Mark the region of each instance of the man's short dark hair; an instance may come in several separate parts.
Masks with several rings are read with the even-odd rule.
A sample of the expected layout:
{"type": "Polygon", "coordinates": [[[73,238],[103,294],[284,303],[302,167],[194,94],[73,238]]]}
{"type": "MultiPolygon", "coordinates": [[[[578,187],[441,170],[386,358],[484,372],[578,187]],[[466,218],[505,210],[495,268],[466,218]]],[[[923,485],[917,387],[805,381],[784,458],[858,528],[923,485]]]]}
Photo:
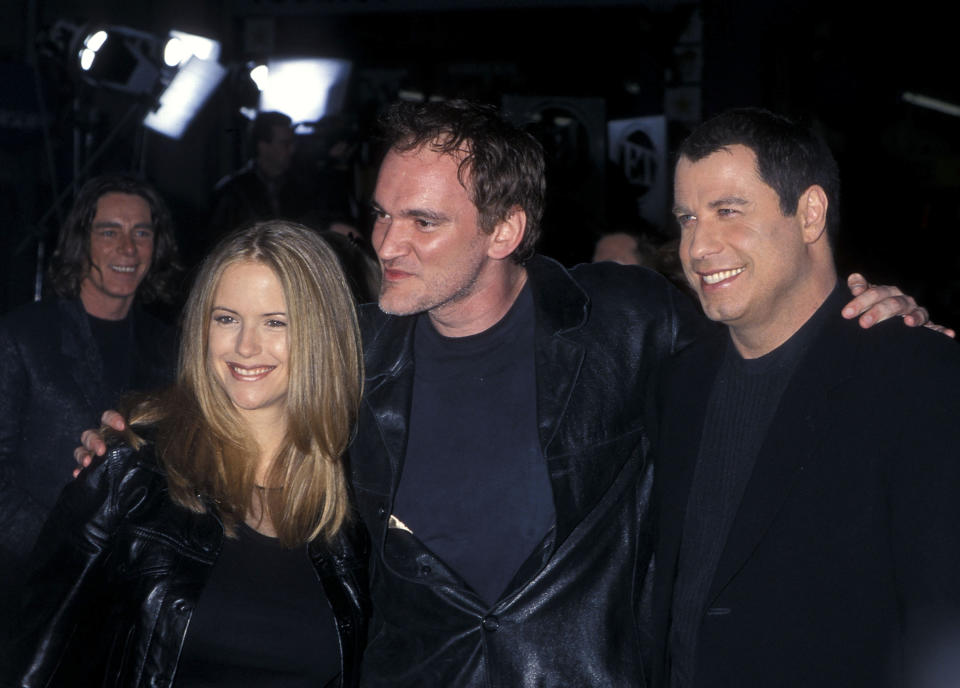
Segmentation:
{"type": "Polygon", "coordinates": [[[525,235],[512,255],[514,262],[522,263],[532,257],[539,234],[545,195],[545,163],[541,145],[530,135],[504,120],[494,107],[461,100],[442,102],[410,103],[401,101],[390,106],[381,117],[382,136],[388,150],[407,152],[426,146],[436,152],[460,157],[458,177],[469,193],[478,211],[480,227],[488,233],[509,217],[515,208],[522,208],[526,216],[525,235]]]}
{"type": "Polygon", "coordinates": [[[290,117],[284,113],[272,111],[264,111],[257,114],[251,126],[251,137],[254,147],[260,142],[271,143],[273,140],[275,127],[279,127],[292,128],[292,121],[290,117]]]}
{"type": "Polygon", "coordinates": [[[778,194],[781,212],[787,216],[795,215],[802,192],[814,184],[823,187],[828,200],[826,227],[831,244],[835,244],[839,226],[840,183],[838,166],[825,142],[810,129],[781,116],[760,108],[740,108],[726,111],[699,125],[680,146],[679,156],[696,162],[722,149],[739,144],[750,148],[756,156],[758,177],[778,194]]]}
{"type": "Polygon", "coordinates": [[[132,176],[96,176],[87,181],[80,190],[61,230],[48,270],[48,279],[57,294],[65,298],[78,298],[83,281],[93,267],[90,251],[91,230],[99,199],[109,193],[120,193],[141,196],[149,205],[154,234],[154,246],[150,268],[137,289],[136,298],[142,302],[160,301],[171,302],[176,292],[176,279],[181,271],[170,212],[163,200],[152,186],[132,176]]]}

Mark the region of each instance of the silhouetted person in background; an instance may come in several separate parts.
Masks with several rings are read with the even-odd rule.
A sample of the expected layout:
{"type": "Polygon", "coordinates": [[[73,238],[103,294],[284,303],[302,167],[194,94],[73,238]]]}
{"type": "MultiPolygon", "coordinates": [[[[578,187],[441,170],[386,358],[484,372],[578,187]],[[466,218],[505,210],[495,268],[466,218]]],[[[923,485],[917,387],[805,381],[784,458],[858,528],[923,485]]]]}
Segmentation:
{"type": "Polygon", "coordinates": [[[48,277],[58,298],[30,304],[5,316],[0,325],[0,556],[0,625],[7,619],[8,596],[21,572],[22,562],[62,487],[69,481],[76,433],[96,422],[102,407],[116,405],[123,392],[148,389],[171,381],[176,337],[168,327],[142,310],[136,303],[171,299],[177,269],[177,252],[167,207],[153,188],[130,177],[97,177],[84,184],[58,238],[48,277]]]}
{"type": "Polygon", "coordinates": [[[626,228],[620,228],[601,234],[594,247],[592,262],[612,261],[624,265],[638,265],[655,269],[657,248],[650,239],[639,233],[626,228]]]}
{"type": "Polygon", "coordinates": [[[592,262],[610,261],[624,265],[637,265],[651,269],[663,275],[677,288],[695,300],[695,296],[685,278],[678,257],[678,240],[671,240],[663,242],[654,241],[649,234],[635,230],[628,226],[616,226],[610,231],[603,233],[598,239],[594,247],[592,262]]]}
{"type": "Polygon", "coordinates": [[[272,219],[307,220],[315,201],[309,189],[290,173],[295,151],[295,135],[290,117],[280,112],[260,112],[250,126],[255,156],[239,170],[222,179],[216,186],[210,228],[213,238],[220,237],[238,227],[257,221],[272,219]]]}

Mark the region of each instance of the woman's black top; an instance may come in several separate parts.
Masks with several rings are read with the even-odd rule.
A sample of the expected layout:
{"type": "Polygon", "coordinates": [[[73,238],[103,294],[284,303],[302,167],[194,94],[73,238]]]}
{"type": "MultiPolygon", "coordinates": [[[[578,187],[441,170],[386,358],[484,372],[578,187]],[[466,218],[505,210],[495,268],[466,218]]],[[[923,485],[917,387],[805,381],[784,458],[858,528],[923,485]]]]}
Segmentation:
{"type": "Polygon", "coordinates": [[[304,547],[285,549],[276,539],[262,535],[244,524],[239,529],[239,540],[225,539],[220,556],[201,595],[186,635],[175,684],[176,688],[208,688],[214,686],[269,686],[273,688],[314,688],[325,685],[339,674],[339,650],[334,617],[304,547]]]}

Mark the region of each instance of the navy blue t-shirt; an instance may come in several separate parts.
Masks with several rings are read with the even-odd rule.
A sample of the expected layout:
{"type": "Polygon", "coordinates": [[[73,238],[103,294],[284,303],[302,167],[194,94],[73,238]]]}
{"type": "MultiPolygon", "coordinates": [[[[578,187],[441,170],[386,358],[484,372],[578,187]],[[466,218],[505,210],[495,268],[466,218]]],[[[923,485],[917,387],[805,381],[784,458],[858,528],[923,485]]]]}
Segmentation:
{"type": "Polygon", "coordinates": [[[534,344],[534,313],[532,293],[526,285],[507,314],[496,325],[477,335],[450,339],[437,333],[426,314],[418,318],[414,343],[414,382],[409,438],[393,512],[421,543],[453,569],[486,603],[495,604],[519,568],[554,524],[553,494],[537,434],[534,344]]]}

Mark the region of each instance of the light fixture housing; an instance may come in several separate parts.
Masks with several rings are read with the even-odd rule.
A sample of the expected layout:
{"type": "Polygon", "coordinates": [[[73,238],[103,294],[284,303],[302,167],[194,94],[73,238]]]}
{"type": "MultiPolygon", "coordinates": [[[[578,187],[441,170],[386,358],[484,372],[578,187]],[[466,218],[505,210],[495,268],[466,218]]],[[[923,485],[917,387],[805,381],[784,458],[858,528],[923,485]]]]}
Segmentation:
{"type": "Polygon", "coordinates": [[[166,86],[158,98],[158,106],[144,118],[143,123],[147,128],[173,139],[180,139],[193,119],[226,75],[227,71],[218,61],[221,49],[220,43],[213,39],[177,30],[171,30],[164,45],[163,56],[165,67],[161,82],[166,86]]]}
{"type": "Polygon", "coordinates": [[[71,52],[76,56],[79,77],[87,84],[137,95],[152,93],[160,76],[159,55],[159,42],[154,35],[127,27],[95,25],[77,28],[74,39],[75,47],[71,52]]]}
{"type": "Polygon", "coordinates": [[[160,96],[158,108],[145,116],[143,123],[147,128],[174,139],[180,139],[195,116],[224,78],[227,70],[216,61],[201,59],[192,54],[180,67],[170,83],[160,96]]]}

